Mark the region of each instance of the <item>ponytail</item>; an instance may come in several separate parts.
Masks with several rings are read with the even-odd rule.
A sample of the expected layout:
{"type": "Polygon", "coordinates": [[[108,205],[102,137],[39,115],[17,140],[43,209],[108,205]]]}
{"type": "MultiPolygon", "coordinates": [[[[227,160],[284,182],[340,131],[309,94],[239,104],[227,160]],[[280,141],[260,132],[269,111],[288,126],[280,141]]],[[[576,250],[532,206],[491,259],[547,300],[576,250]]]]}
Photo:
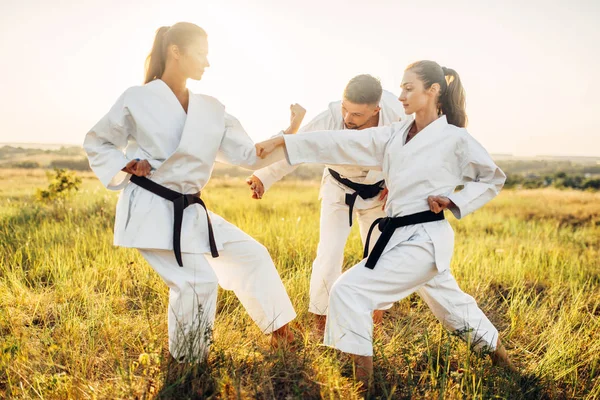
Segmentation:
{"type": "Polygon", "coordinates": [[[466,95],[459,76],[455,70],[441,66],[433,61],[424,60],[416,62],[408,66],[406,70],[411,70],[416,73],[423,82],[425,90],[430,88],[432,84],[438,83],[440,87],[440,94],[438,100],[439,111],[446,116],[448,123],[460,127],[466,127],[468,120],[466,113],[466,95]]]}
{"type": "Polygon", "coordinates": [[[466,106],[466,95],[459,76],[455,70],[444,67],[442,69],[447,85],[446,89],[440,97],[440,106],[442,113],[446,115],[449,123],[459,127],[466,127],[467,123],[466,106]]]}
{"type": "Polygon", "coordinates": [[[160,79],[165,69],[166,63],[166,43],[165,38],[167,31],[171,28],[168,26],[164,26],[157,29],[152,49],[149,55],[147,56],[145,64],[145,79],[144,83],[147,83],[156,79],[160,79]]]}
{"type": "Polygon", "coordinates": [[[194,24],[186,22],[179,22],[170,27],[166,26],[161,27],[157,30],[152,49],[146,59],[145,66],[145,77],[144,84],[161,78],[166,68],[167,54],[167,50],[168,46],[173,44],[184,50],[192,41],[198,37],[206,37],[206,32],[201,28],[194,24]]]}

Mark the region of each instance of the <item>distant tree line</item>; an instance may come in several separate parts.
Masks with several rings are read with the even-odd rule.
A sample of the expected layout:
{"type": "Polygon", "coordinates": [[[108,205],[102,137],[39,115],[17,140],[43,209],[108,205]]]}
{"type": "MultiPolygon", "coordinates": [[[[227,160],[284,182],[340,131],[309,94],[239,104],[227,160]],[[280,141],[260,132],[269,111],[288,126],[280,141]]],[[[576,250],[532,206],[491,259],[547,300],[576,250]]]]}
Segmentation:
{"type": "Polygon", "coordinates": [[[89,163],[86,158],[79,158],[77,159],[64,159],[52,160],[48,165],[42,165],[35,161],[29,161],[9,162],[2,164],[2,167],[9,168],[35,169],[39,168],[58,169],[64,169],[80,171],[90,171],[89,163]]]}
{"type": "Polygon", "coordinates": [[[588,159],[583,158],[579,161],[561,160],[498,160],[497,163],[507,174],[518,174],[523,176],[532,175],[547,177],[545,176],[551,176],[557,173],[563,172],[569,175],[600,175],[600,164],[597,159],[588,159]]]}
{"type": "Polygon", "coordinates": [[[549,187],[562,188],[567,188],[581,190],[588,190],[595,191],[600,190],[600,176],[593,176],[590,174],[585,175],[581,174],[568,174],[565,172],[561,171],[550,175],[541,176],[533,174],[522,175],[517,173],[507,174],[507,179],[505,184],[505,188],[518,188],[529,189],[549,187]]]}

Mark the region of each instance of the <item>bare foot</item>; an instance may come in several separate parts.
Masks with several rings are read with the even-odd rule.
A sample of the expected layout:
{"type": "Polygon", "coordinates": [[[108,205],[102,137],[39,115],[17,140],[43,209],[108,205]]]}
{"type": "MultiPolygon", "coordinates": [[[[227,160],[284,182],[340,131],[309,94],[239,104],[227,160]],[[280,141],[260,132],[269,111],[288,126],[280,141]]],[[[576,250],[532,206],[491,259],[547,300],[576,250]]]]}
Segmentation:
{"type": "Polygon", "coordinates": [[[518,369],[515,366],[510,359],[506,350],[498,338],[496,350],[489,355],[492,361],[493,365],[503,367],[510,371],[514,373],[518,373],[518,369]]]}
{"type": "Polygon", "coordinates": [[[271,336],[271,345],[274,349],[285,348],[291,348],[295,337],[288,323],[280,328],[274,331],[271,336]]]}
{"type": "Polygon", "coordinates": [[[368,392],[371,386],[373,378],[373,358],[370,356],[362,356],[354,355],[352,356],[355,366],[355,374],[356,380],[362,384],[362,388],[361,393],[366,395],[368,392]]]}
{"type": "Polygon", "coordinates": [[[324,333],[326,324],[326,315],[321,315],[315,314],[314,317],[314,330],[318,337],[322,339],[324,337],[324,333]]]}
{"type": "Polygon", "coordinates": [[[381,325],[383,321],[383,315],[384,311],[382,310],[375,310],[373,313],[373,322],[375,326],[381,325]]]}

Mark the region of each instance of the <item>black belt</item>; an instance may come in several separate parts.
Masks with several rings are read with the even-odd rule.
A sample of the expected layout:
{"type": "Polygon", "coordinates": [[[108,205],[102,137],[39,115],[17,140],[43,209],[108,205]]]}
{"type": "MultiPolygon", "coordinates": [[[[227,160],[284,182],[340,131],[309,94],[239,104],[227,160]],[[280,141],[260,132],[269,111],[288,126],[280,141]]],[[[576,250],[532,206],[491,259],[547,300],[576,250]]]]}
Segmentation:
{"type": "Polygon", "coordinates": [[[388,217],[376,219],[370,227],[365,245],[363,257],[368,257],[365,267],[373,269],[396,229],[401,227],[423,223],[437,221],[445,219],[443,211],[438,214],[431,211],[426,211],[399,217],[388,217]],[[377,224],[382,233],[375,244],[369,256],[369,244],[372,231],[377,224]]]}
{"type": "Polygon", "coordinates": [[[345,196],[345,204],[349,206],[349,225],[352,226],[353,208],[358,195],[359,196],[364,199],[369,199],[375,197],[383,189],[382,185],[386,181],[382,180],[374,184],[360,184],[345,178],[342,178],[340,174],[329,168],[328,169],[332,177],[344,185],[355,191],[355,192],[351,194],[347,193],[345,196]]]}
{"type": "Polygon", "coordinates": [[[130,181],[156,195],[172,202],[174,206],[173,247],[178,266],[183,267],[181,255],[181,246],[180,241],[184,209],[193,204],[200,204],[205,210],[207,217],[209,240],[212,257],[215,258],[219,256],[211,222],[206,206],[200,197],[200,192],[193,194],[183,194],[165,187],[144,177],[132,175],[130,181]]]}

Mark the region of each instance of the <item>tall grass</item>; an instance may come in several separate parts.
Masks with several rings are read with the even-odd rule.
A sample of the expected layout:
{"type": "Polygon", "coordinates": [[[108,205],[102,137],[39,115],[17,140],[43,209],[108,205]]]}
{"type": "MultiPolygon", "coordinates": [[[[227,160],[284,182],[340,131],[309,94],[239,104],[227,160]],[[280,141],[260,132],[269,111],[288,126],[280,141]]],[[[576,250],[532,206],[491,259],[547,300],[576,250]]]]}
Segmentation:
{"type": "MultiPolygon", "coordinates": [[[[35,188],[46,186],[44,173],[3,171],[0,183],[0,397],[57,399],[74,398],[187,398],[350,399],[358,396],[350,359],[321,345],[312,331],[312,321],[307,311],[310,268],[319,238],[317,183],[291,182],[276,186],[260,201],[250,199],[243,180],[213,180],[203,195],[208,207],[253,236],[269,249],[299,315],[294,328],[302,343],[296,352],[272,351],[268,339],[253,324],[232,292],[220,292],[213,346],[207,363],[196,365],[173,365],[167,352],[167,288],[136,251],[111,246],[116,194],[107,192],[86,173],[82,191],[69,200],[48,206],[34,202],[35,188]]],[[[375,398],[417,398],[600,399],[600,207],[598,194],[549,190],[529,191],[505,191],[489,205],[462,221],[451,220],[457,237],[452,270],[462,288],[477,299],[481,307],[499,329],[511,355],[522,372],[518,377],[492,367],[489,359],[473,353],[465,343],[443,329],[416,294],[398,303],[385,315],[383,327],[375,332],[375,398]]],[[[362,246],[355,227],[346,250],[347,267],[360,260],[362,246]]]]}

